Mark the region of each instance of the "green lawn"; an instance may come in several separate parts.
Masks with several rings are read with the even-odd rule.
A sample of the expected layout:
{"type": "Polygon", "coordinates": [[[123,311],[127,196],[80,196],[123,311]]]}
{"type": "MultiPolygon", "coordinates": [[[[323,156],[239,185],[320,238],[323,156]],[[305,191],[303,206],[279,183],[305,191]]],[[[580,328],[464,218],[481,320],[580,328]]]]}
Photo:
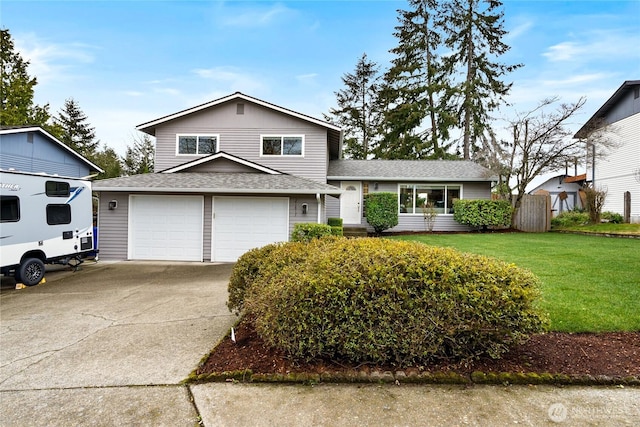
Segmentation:
{"type": "Polygon", "coordinates": [[[640,239],[616,238],[555,233],[492,233],[472,234],[434,234],[398,236],[392,238],[402,240],[413,240],[436,246],[452,247],[462,251],[492,256],[531,270],[541,279],[543,298],[540,306],[550,314],[552,330],[570,332],[640,331],[640,239]]]}
{"type": "Polygon", "coordinates": [[[573,231],[593,233],[623,234],[640,235],[640,224],[627,224],[605,223],[598,224],[578,225],[566,227],[560,227],[554,228],[554,230],[565,231],[573,231]]]}

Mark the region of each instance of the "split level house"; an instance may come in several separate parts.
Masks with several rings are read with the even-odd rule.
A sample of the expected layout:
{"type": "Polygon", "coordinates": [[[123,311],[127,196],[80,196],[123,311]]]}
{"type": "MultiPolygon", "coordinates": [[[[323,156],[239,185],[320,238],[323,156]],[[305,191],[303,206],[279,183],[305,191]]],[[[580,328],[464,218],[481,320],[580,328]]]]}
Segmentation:
{"type": "Polygon", "coordinates": [[[141,124],[136,128],[156,138],[155,173],[94,181],[94,190],[99,192],[99,250],[102,259],[168,260],[232,262],[249,249],[270,243],[288,240],[296,223],[326,223],[329,217],[342,217],[344,225],[368,226],[363,210],[364,196],[374,192],[392,192],[398,194],[399,224],[389,231],[425,231],[425,224],[421,203],[431,201],[438,213],[434,230],[467,230],[453,220],[453,202],[458,199],[490,199],[492,178],[488,170],[470,161],[342,160],[342,131],[338,126],[238,92],[222,98],[141,124]]]}
{"type": "MultiPolygon", "coordinates": [[[[592,167],[587,168],[586,180],[592,182],[596,189],[606,190],[607,194],[604,205],[602,210],[619,213],[633,223],[640,223],[640,80],[627,80],[614,93],[575,134],[575,138],[586,139],[591,131],[607,126],[606,136],[615,142],[615,148],[603,158],[596,158],[595,163],[592,167]]],[[[587,147],[588,153],[592,152],[591,147],[587,147]]]]}

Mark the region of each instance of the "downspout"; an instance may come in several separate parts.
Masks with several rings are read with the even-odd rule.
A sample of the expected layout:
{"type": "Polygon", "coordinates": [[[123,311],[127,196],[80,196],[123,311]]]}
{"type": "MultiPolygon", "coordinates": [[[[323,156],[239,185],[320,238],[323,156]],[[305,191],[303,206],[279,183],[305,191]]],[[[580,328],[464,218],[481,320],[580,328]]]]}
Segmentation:
{"type": "Polygon", "coordinates": [[[322,204],[321,197],[320,193],[316,193],[317,207],[317,212],[318,210],[317,217],[317,223],[320,224],[322,223],[322,217],[321,210],[322,204]]]}

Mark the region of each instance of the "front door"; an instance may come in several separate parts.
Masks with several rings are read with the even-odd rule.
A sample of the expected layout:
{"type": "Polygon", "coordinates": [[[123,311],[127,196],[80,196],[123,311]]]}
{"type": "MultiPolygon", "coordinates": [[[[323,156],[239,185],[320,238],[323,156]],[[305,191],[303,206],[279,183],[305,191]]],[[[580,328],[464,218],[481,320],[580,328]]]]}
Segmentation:
{"type": "Polygon", "coordinates": [[[361,224],[362,213],[361,206],[361,182],[355,181],[343,181],[341,184],[341,189],[345,191],[340,197],[340,202],[341,216],[344,224],[361,224]]]}

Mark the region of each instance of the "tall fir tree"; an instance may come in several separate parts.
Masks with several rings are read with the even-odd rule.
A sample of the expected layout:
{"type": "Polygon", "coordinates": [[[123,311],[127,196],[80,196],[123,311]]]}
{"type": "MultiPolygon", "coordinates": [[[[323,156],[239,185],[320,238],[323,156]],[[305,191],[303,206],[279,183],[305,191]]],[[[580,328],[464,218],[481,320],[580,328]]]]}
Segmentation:
{"type": "Polygon", "coordinates": [[[15,46],[8,29],[1,29],[0,50],[1,83],[0,92],[1,99],[0,120],[0,126],[18,126],[29,125],[40,126],[50,131],[48,123],[50,117],[48,104],[41,106],[34,104],[34,89],[37,84],[37,78],[29,76],[27,69],[30,62],[24,60],[19,53],[15,51],[15,46]]]}
{"type": "Polygon", "coordinates": [[[142,136],[134,137],[133,146],[127,147],[126,154],[122,161],[123,165],[123,173],[126,175],[132,175],[150,173],[154,171],[154,160],[155,148],[154,143],[150,136],[144,133],[142,136]]]}
{"type": "Polygon", "coordinates": [[[444,5],[440,23],[446,37],[444,41],[445,45],[452,53],[444,58],[444,64],[449,75],[462,74],[465,78],[447,94],[456,100],[458,121],[459,125],[463,130],[463,159],[470,159],[473,151],[477,149],[477,144],[489,126],[490,113],[502,104],[512,85],[503,81],[506,74],[522,66],[521,64],[507,65],[499,62],[498,58],[509,50],[509,46],[502,41],[507,32],[504,28],[502,2],[498,0],[448,0],[444,5]]]}
{"type": "Polygon", "coordinates": [[[410,10],[398,10],[398,24],[395,28],[394,36],[398,39],[398,45],[390,51],[395,56],[389,69],[385,74],[381,100],[385,112],[382,132],[384,136],[376,155],[381,158],[445,158],[448,146],[449,130],[453,125],[447,98],[442,95],[448,84],[448,77],[444,74],[437,54],[441,44],[441,35],[436,26],[436,20],[440,7],[437,0],[409,0],[410,10]]]}
{"type": "Polygon", "coordinates": [[[324,115],[325,119],[341,127],[345,131],[344,146],[344,156],[353,159],[367,159],[370,155],[378,140],[377,130],[380,120],[380,112],[377,99],[380,79],[379,66],[373,61],[369,60],[365,52],[358,61],[354,72],[345,74],[342,78],[345,87],[336,93],[337,108],[329,109],[329,115],[324,115]]]}
{"type": "Polygon", "coordinates": [[[105,179],[123,176],[123,167],[121,158],[112,148],[105,146],[103,148],[98,150],[91,160],[105,171],[97,175],[96,179],[105,179]]]}
{"type": "Polygon", "coordinates": [[[60,136],[60,140],[65,144],[86,158],[91,159],[96,155],[99,144],[95,134],[95,128],[90,126],[87,117],[73,98],[68,98],[63,107],[56,118],[56,123],[60,128],[61,132],[60,136]]]}

